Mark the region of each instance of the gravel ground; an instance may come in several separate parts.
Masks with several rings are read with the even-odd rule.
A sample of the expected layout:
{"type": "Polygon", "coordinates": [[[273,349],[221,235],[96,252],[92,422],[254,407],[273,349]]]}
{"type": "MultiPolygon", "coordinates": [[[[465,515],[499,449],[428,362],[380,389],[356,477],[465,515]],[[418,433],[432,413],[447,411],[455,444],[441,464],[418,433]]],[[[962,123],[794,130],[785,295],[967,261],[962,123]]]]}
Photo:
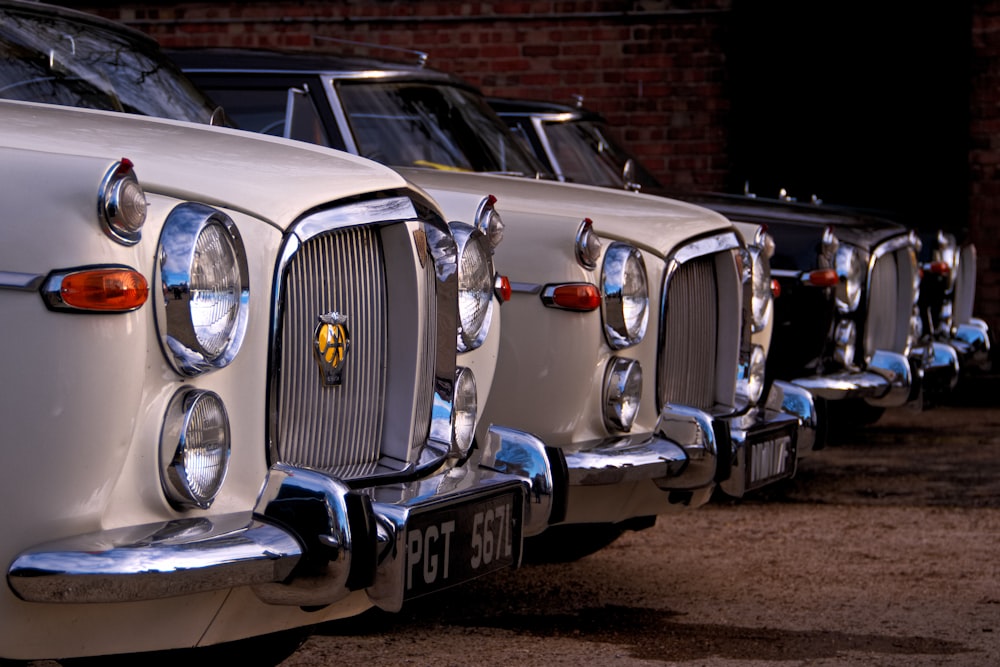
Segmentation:
{"type": "Polygon", "coordinates": [[[571,564],[529,566],[409,603],[400,614],[370,613],[347,622],[322,626],[283,666],[357,664],[376,665],[521,665],[525,667],[592,664],[729,666],[734,665],[1000,665],[1000,398],[996,383],[980,384],[964,394],[964,406],[942,406],[926,412],[890,410],[878,423],[805,460],[794,479],[740,502],[716,502],[697,510],[660,518],[654,529],[627,534],[605,550],[571,564]]]}

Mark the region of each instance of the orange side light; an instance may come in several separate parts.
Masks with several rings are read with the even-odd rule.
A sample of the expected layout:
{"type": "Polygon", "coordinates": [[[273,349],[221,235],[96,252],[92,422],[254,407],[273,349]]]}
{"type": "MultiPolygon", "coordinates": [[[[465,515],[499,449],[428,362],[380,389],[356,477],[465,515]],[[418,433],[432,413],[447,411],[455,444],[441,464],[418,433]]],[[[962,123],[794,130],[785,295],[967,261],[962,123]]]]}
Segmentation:
{"type": "Polygon", "coordinates": [[[808,272],[803,279],[806,284],[823,287],[827,287],[836,286],[839,281],[839,277],[834,269],[819,269],[808,272]]]}
{"type": "Polygon", "coordinates": [[[580,283],[556,286],[551,295],[552,303],[561,308],[580,311],[593,311],[601,306],[601,297],[597,287],[591,284],[580,283]]]}
{"type": "Polygon", "coordinates": [[[933,273],[938,275],[947,276],[950,272],[950,266],[946,262],[940,261],[934,261],[929,264],[929,270],[933,273]]]}
{"type": "Polygon", "coordinates": [[[780,283],[777,278],[772,278],[771,283],[771,290],[773,298],[778,298],[781,294],[781,287],[780,283]]]}
{"type": "Polygon", "coordinates": [[[498,281],[498,295],[503,303],[507,302],[511,299],[512,293],[512,288],[508,277],[501,275],[498,281]]]}
{"type": "Polygon", "coordinates": [[[60,296],[65,303],[71,307],[88,310],[125,312],[139,308],[147,301],[149,292],[148,283],[143,275],[133,270],[115,268],[111,269],[92,269],[70,274],[63,278],[60,288],[60,296]]]}

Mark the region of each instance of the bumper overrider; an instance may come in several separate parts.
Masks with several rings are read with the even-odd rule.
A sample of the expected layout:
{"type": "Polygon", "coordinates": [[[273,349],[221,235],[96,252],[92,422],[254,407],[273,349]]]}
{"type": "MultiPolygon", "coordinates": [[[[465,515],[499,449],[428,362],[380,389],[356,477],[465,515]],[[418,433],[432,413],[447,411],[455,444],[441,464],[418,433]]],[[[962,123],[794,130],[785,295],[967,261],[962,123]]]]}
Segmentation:
{"type": "MultiPolygon", "coordinates": [[[[666,405],[660,414],[656,429],[652,434],[630,435],[606,439],[572,450],[556,450],[559,459],[552,466],[557,470],[564,468],[564,475],[557,475],[556,504],[563,507],[564,498],[585,488],[588,497],[594,497],[600,489],[610,490],[639,483],[651,482],[662,492],[679,492],[680,502],[688,503],[693,492],[702,491],[706,501],[715,485],[718,454],[718,446],[711,416],[703,411],[682,405],[666,405]]],[[[561,517],[554,516],[553,523],[561,517]]]]}
{"type": "Polygon", "coordinates": [[[962,370],[974,369],[988,372],[991,368],[991,339],[988,323],[978,318],[971,318],[969,322],[958,325],[955,329],[948,343],[956,352],[959,358],[959,363],[962,370]]]}
{"type": "Polygon", "coordinates": [[[819,398],[836,401],[851,399],[862,399],[873,406],[886,407],[896,407],[905,405],[919,389],[919,376],[915,375],[907,357],[899,353],[882,350],[877,350],[864,371],[847,371],[794,379],[792,384],[806,389],[819,398]]]}
{"type": "Polygon", "coordinates": [[[523,537],[544,531],[552,510],[553,473],[542,441],[522,432],[492,426],[487,447],[473,460],[422,479],[371,490],[352,490],[338,480],[319,471],[279,464],[272,467],[255,511],[208,517],[194,517],[91,533],[44,544],[19,554],[7,571],[8,584],[25,601],[56,603],[100,603],[149,600],[250,585],[261,600],[270,604],[304,606],[329,605],[363,588],[374,605],[395,612],[405,600],[495,570],[519,565],[523,537]]]}

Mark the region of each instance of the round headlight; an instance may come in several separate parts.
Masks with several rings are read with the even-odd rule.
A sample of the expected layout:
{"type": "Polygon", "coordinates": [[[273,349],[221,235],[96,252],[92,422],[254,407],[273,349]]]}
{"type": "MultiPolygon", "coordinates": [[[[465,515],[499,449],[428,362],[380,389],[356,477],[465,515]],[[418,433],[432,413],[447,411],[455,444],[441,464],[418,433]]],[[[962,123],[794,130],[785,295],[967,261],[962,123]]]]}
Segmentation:
{"type": "Polygon", "coordinates": [[[861,250],[853,246],[840,245],[836,250],[835,267],[840,280],[836,292],[836,303],[841,312],[852,312],[857,309],[860,304],[863,282],[867,275],[867,258],[861,250]]]}
{"type": "Polygon", "coordinates": [[[759,332],[765,329],[769,323],[773,309],[773,293],[771,288],[770,269],[770,263],[763,252],[757,249],[751,249],[752,263],[752,297],[751,301],[752,315],[752,332],[759,332]]]}
{"type": "Polygon", "coordinates": [[[479,231],[462,223],[451,223],[450,226],[458,248],[458,293],[459,327],[457,339],[458,351],[463,352],[478,348],[483,342],[488,334],[492,316],[493,297],[496,283],[491,251],[485,236],[479,231]]]}
{"type": "Polygon", "coordinates": [[[243,244],[235,224],[218,210],[198,204],[182,204],[174,209],[166,220],[160,242],[160,284],[162,298],[157,311],[160,333],[168,358],[179,373],[192,375],[228,365],[238,352],[246,328],[249,295],[248,272],[243,244]]]}
{"type": "Polygon", "coordinates": [[[209,507],[221,488],[227,471],[231,446],[228,416],[220,397],[212,392],[186,388],[174,395],[168,408],[160,443],[161,479],[163,491],[174,506],[205,508],[209,507]]]}
{"type": "Polygon", "coordinates": [[[630,431],[640,407],[642,389],[642,376],[641,367],[638,361],[614,357],[609,365],[605,378],[604,401],[604,416],[606,425],[611,429],[630,431]]]}
{"type": "Polygon", "coordinates": [[[751,355],[745,371],[745,385],[744,389],[747,400],[752,404],[758,404],[763,394],[765,379],[765,371],[766,359],[763,348],[758,345],[753,345],[751,349],[751,355]]]}
{"type": "Polygon", "coordinates": [[[835,331],[835,344],[834,357],[837,362],[843,366],[853,368],[856,348],[856,328],[854,322],[847,320],[842,320],[838,322],[835,331]]]}
{"type": "Polygon", "coordinates": [[[959,251],[956,236],[939,229],[936,239],[936,247],[932,255],[934,261],[941,262],[949,268],[945,275],[946,285],[946,289],[951,289],[954,283],[958,265],[959,251]]]}
{"type": "Polygon", "coordinates": [[[452,418],[452,441],[460,456],[466,456],[473,442],[478,414],[478,403],[476,383],[472,370],[460,367],[457,371],[454,392],[452,418]]]}
{"type": "Polygon", "coordinates": [[[605,256],[602,272],[602,311],[606,338],[610,346],[616,349],[621,349],[635,344],[642,340],[647,326],[649,311],[647,276],[643,259],[640,252],[631,245],[619,242],[611,244],[605,256]]]}

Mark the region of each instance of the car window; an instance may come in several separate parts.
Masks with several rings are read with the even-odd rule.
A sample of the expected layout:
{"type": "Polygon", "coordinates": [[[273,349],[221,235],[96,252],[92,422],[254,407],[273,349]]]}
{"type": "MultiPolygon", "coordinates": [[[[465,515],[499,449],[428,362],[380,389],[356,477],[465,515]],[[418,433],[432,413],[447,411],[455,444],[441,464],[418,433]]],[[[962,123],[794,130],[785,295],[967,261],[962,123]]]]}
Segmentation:
{"type": "Polygon", "coordinates": [[[509,132],[506,127],[475,94],[455,86],[394,82],[383,83],[339,81],[337,91],[360,154],[392,166],[420,166],[432,168],[533,175],[543,170],[509,132]]]}
{"type": "Polygon", "coordinates": [[[102,30],[99,26],[64,20],[60,16],[41,15],[9,9],[0,9],[0,98],[122,111],[206,123],[211,119],[215,105],[195,88],[176,68],[147,50],[151,47],[142,40],[131,41],[128,35],[102,30]]]}

